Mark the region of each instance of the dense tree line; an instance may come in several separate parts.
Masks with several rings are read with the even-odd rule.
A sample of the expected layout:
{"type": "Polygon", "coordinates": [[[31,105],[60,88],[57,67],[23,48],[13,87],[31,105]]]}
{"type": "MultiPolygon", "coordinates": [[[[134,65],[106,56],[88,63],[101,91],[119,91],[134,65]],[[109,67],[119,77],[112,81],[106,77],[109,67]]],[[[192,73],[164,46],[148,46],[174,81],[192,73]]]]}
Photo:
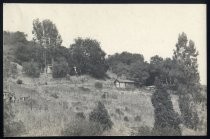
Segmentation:
{"type": "Polygon", "coordinates": [[[70,45],[70,49],[60,45],[62,44],[62,39],[55,25],[51,21],[47,19],[40,22],[38,18],[33,21],[33,30],[32,32],[34,36],[32,41],[27,41],[26,36],[23,32],[8,32],[4,31],[4,45],[9,45],[7,44],[13,45],[14,49],[14,61],[18,63],[23,66],[24,66],[24,70],[29,76],[34,77],[39,77],[39,72],[44,70],[46,64],[53,64],[53,78],[59,78],[64,77],[68,74],[72,75],[76,74],[74,68],[76,67],[79,75],[86,74],[90,75],[96,78],[104,78],[108,69],[108,65],[105,59],[106,54],[101,48],[100,43],[96,40],[88,38],[83,39],[81,38],[76,38],[74,43],[70,45]]]}

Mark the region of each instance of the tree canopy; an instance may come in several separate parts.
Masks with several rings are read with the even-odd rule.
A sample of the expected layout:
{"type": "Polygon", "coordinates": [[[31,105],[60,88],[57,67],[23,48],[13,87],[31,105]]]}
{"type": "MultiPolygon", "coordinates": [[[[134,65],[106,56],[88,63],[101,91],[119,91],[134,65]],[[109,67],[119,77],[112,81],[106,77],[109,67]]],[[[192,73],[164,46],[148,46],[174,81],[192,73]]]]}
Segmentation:
{"type": "Polygon", "coordinates": [[[78,38],[76,40],[75,38],[75,43],[70,45],[69,51],[70,53],[72,66],[75,66],[79,70],[81,74],[88,74],[98,78],[104,77],[107,70],[108,70],[108,66],[105,60],[105,56],[106,54],[101,48],[100,43],[96,40],[91,39],[87,38],[86,39],[78,38]]]}
{"type": "Polygon", "coordinates": [[[33,22],[33,28],[32,33],[34,36],[33,40],[37,42],[39,42],[39,44],[43,46],[44,45],[46,45],[48,47],[53,47],[60,46],[62,42],[62,39],[58,31],[56,26],[53,22],[48,19],[46,19],[40,22],[39,19],[34,19],[33,22]]]}

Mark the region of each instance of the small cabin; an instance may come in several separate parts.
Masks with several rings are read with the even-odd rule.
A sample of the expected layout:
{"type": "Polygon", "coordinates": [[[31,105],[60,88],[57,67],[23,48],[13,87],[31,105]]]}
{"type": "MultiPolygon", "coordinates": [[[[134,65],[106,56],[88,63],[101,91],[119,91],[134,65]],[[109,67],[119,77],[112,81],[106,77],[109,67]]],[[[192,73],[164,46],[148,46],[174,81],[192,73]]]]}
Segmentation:
{"type": "Polygon", "coordinates": [[[115,87],[120,88],[134,87],[137,85],[138,85],[138,83],[134,81],[128,80],[121,80],[117,79],[114,81],[115,87]]]}

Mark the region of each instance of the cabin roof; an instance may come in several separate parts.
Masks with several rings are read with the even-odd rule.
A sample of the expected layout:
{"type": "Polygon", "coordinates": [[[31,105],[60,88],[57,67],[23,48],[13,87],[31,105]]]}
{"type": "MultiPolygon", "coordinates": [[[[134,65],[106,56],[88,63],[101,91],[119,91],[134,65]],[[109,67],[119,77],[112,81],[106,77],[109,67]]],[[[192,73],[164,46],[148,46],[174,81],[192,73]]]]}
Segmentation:
{"type": "Polygon", "coordinates": [[[113,82],[127,83],[137,83],[135,81],[129,80],[125,80],[119,79],[121,80],[117,79],[113,82]]]}

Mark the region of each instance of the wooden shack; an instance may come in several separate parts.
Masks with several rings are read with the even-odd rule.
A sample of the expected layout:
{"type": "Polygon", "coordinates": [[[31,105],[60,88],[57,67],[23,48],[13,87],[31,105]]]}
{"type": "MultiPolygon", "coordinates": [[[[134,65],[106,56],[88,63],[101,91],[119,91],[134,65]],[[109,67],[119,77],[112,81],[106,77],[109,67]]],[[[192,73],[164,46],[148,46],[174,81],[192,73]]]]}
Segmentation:
{"type": "Polygon", "coordinates": [[[128,80],[122,80],[116,79],[114,82],[115,87],[120,88],[134,87],[137,85],[138,85],[138,83],[134,81],[128,80]]]}

